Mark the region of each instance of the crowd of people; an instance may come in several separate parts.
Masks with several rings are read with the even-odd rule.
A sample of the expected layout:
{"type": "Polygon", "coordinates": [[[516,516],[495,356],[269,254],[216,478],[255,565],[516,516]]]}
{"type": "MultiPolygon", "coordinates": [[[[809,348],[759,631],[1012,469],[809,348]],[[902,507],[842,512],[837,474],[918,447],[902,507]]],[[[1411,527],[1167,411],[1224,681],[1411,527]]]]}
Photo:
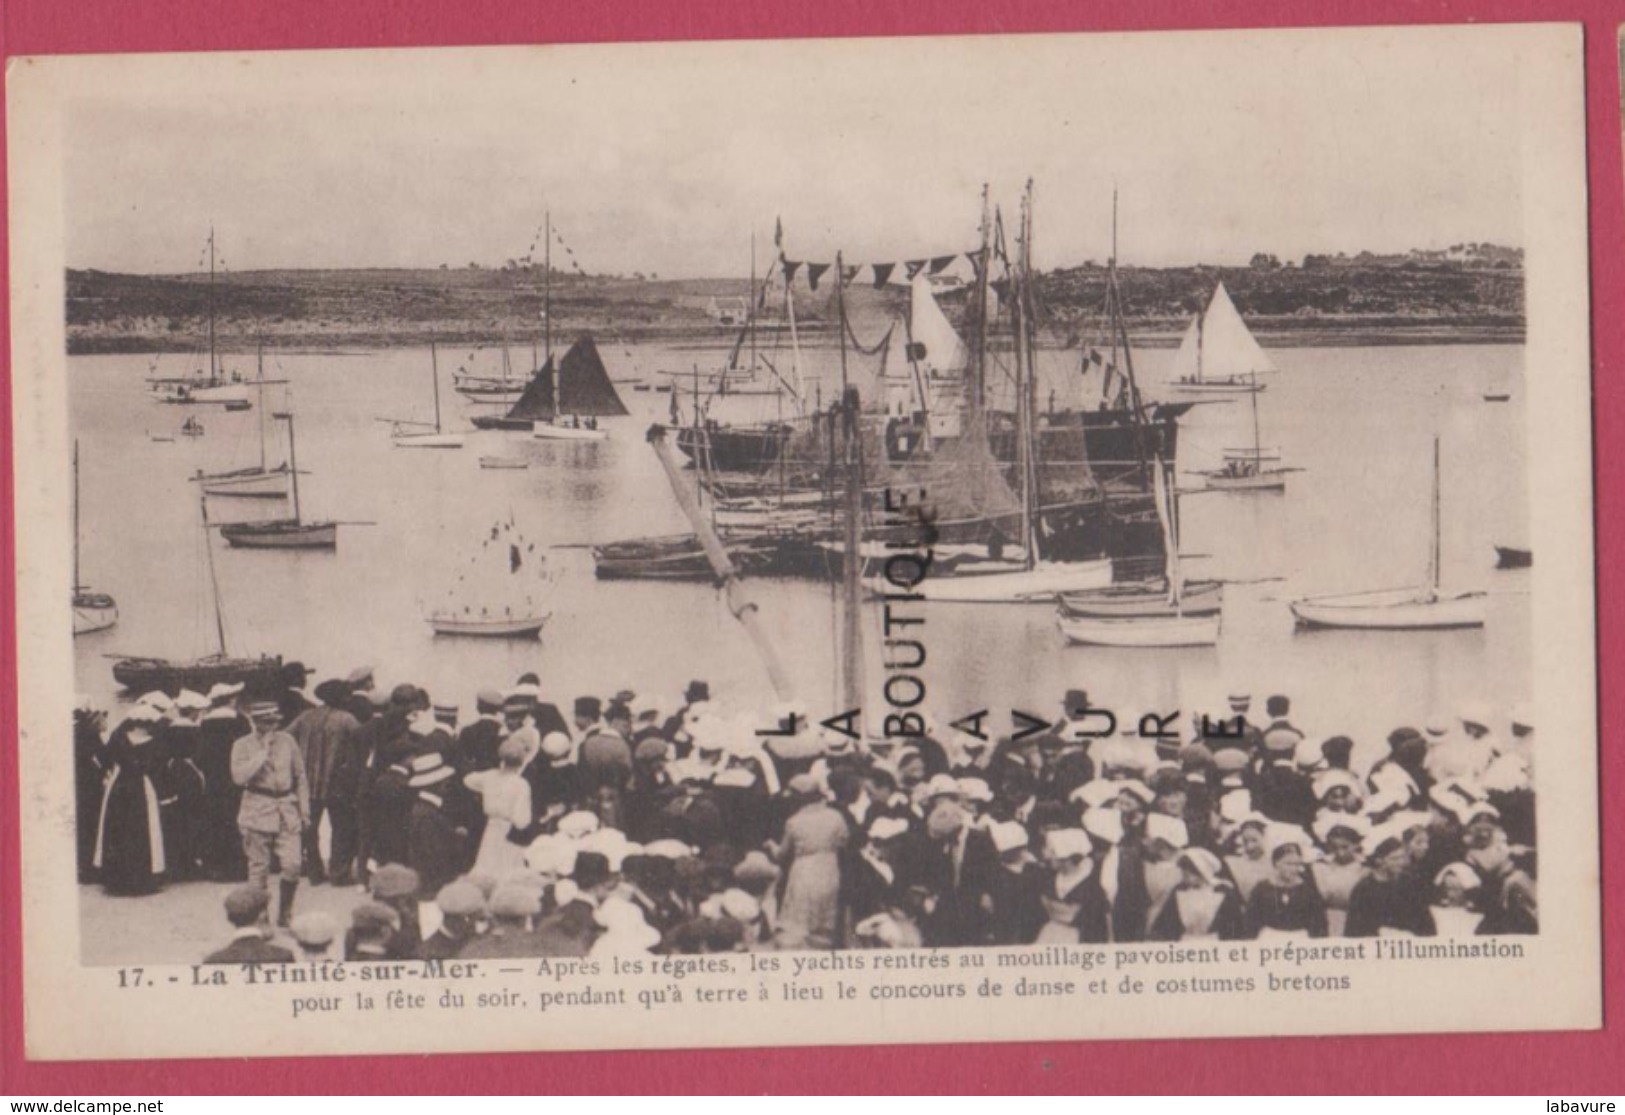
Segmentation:
{"type": "Polygon", "coordinates": [[[239,687],[143,696],[108,733],[104,715],[81,701],[75,730],[80,878],[121,894],[151,893],[172,879],[230,882],[225,911],[237,935],[212,960],[372,957],[584,956],[599,953],[927,947],[1305,937],[1456,936],[1537,932],[1533,727],[1524,711],[1501,716],[1476,708],[1394,729],[1373,764],[1348,736],[1310,736],[1293,724],[1289,699],[1272,695],[1258,717],[1247,694],[1173,732],[1095,734],[1088,695],[1071,690],[1049,729],[993,740],[924,721],[918,736],[857,740],[795,708],[731,710],[698,681],[667,706],[629,691],[574,699],[568,719],[532,675],[477,697],[470,717],[410,683],[379,689],[368,668],[306,688],[307,672],[294,663],[276,699],[246,701],[239,687]],[[297,908],[300,882],[358,890],[349,925],[297,908]],[[299,951],[274,943],[271,910],[299,951]]]}

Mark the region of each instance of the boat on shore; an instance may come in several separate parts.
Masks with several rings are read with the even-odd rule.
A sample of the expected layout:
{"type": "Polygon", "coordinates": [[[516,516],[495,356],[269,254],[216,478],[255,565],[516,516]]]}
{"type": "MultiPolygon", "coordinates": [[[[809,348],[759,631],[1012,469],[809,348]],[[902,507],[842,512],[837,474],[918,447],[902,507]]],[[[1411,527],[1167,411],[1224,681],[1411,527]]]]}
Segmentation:
{"type": "Polygon", "coordinates": [[[1300,627],[1404,630],[1464,628],[1484,626],[1487,595],[1481,591],[1445,592],[1441,586],[1441,536],[1439,439],[1435,436],[1433,458],[1432,532],[1427,583],[1418,587],[1310,597],[1291,602],[1290,608],[1300,627]]]}
{"type": "Polygon", "coordinates": [[[118,620],[118,608],[112,595],[93,591],[81,582],[80,561],[79,469],[78,443],[75,439],[73,451],[73,570],[71,604],[73,616],[73,632],[76,637],[105,630],[115,626],[118,620]]]}

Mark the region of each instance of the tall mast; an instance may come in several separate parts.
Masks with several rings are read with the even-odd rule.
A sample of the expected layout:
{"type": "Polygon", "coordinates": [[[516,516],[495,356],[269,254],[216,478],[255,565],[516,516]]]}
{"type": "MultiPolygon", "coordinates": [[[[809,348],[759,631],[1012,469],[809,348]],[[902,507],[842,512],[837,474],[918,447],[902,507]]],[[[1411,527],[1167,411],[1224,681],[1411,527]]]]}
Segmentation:
{"type": "MultiPolygon", "coordinates": [[[[861,451],[859,441],[859,393],[855,387],[844,387],[842,397],[842,422],[845,470],[842,641],[842,697],[846,709],[863,707],[860,577],[862,564],[860,519],[863,487],[861,451]]],[[[844,319],[841,325],[844,334],[844,319]]]]}
{"type": "Polygon", "coordinates": [[[1261,455],[1260,432],[1258,410],[1258,394],[1256,380],[1256,372],[1252,377],[1252,389],[1249,393],[1252,401],[1252,414],[1254,430],[1254,446],[1255,450],[1254,465],[1254,474],[1257,475],[1261,470],[1261,455]]]}
{"type": "Polygon", "coordinates": [[[1199,383],[1203,382],[1203,352],[1205,345],[1205,311],[1199,307],[1197,317],[1196,375],[1195,382],[1199,383]]]}
{"type": "Polygon", "coordinates": [[[794,305],[791,276],[785,263],[781,240],[779,247],[779,269],[784,281],[784,304],[790,331],[791,343],[791,362],[796,408],[798,417],[805,416],[805,387],[800,368],[799,338],[794,305]]]}
{"type": "Polygon", "coordinates": [[[299,496],[298,475],[295,447],[294,422],[292,412],[281,415],[288,423],[289,449],[290,481],[293,508],[293,518],[296,525],[302,521],[299,496]]]}
{"type": "Polygon", "coordinates": [[[1022,544],[1025,552],[1024,566],[1031,570],[1037,562],[1036,503],[1037,499],[1033,425],[1036,369],[1033,350],[1036,337],[1032,329],[1031,268],[1030,252],[1032,185],[1030,178],[1022,200],[1020,224],[1014,323],[1015,329],[1017,392],[1017,439],[1022,488],[1022,544]]]}
{"type": "Polygon", "coordinates": [[[264,474],[267,470],[267,425],[264,401],[263,354],[263,341],[259,341],[257,352],[257,391],[260,461],[260,472],[264,474]]]}
{"type": "Polygon", "coordinates": [[[848,386],[847,345],[847,323],[844,299],[844,289],[843,274],[844,266],[842,253],[838,251],[836,257],[835,272],[835,296],[839,329],[839,344],[842,394],[844,402],[848,386]]]}
{"type": "Polygon", "coordinates": [[[1440,461],[1440,443],[1437,434],[1434,439],[1433,452],[1433,474],[1431,516],[1432,534],[1429,567],[1429,583],[1431,592],[1436,595],[1439,589],[1441,580],[1441,554],[1440,461]]]}
{"type": "Polygon", "coordinates": [[[431,366],[432,370],[435,413],[435,433],[441,433],[441,417],[436,345],[431,338],[431,366]]]}
{"type": "Polygon", "coordinates": [[[209,260],[208,309],[209,380],[212,386],[218,381],[215,332],[215,239],[214,230],[211,224],[208,237],[209,260]]]}
{"type": "Polygon", "coordinates": [[[79,451],[77,438],[73,445],[73,494],[72,509],[74,540],[73,547],[73,589],[76,594],[80,590],[82,583],[80,578],[79,513],[79,451]]]}
{"type": "MultiPolygon", "coordinates": [[[[216,626],[219,654],[223,659],[227,654],[226,639],[217,574],[213,554],[213,548],[209,532],[210,528],[207,512],[207,493],[203,492],[200,484],[200,499],[203,529],[203,542],[205,549],[211,589],[211,595],[216,626]]],[[[201,481],[202,474],[200,470],[197,475],[201,481]]]]}
{"type": "Polygon", "coordinates": [[[750,373],[754,376],[758,363],[755,316],[757,298],[756,284],[755,235],[752,229],[751,236],[751,275],[748,293],[747,317],[751,354],[750,373]]]}
{"type": "Polygon", "coordinates": [[[546,211],[544,215],[544,342],[544,355],[547,360],[552,360],[551,339],[551,238],[550,211],[546,211]]]}
{"type": "Polygon", "coordinates": [[[973,361],[974,380],[970,394],[971,405],[979,414],[985,402],[985,359],[987,336],[988,291],[991,267],[989,198],[988,187],[984,182],[981,198],[980,230],[981,244],[979,255],[980,266],[977,270],[976,315],[973,361]]]}

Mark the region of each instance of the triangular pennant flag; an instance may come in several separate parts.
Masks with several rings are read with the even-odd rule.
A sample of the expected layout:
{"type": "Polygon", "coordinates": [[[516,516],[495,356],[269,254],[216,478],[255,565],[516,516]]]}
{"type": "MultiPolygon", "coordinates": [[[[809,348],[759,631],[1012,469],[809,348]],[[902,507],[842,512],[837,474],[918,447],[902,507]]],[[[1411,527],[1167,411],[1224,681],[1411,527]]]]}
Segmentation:
{"type": "Polygon", "coordinates": [[[892,263],[872,265],[874,277],[874,287],[878,289],[886,286],[896,265],[892,263]]]}
{"type": "Polygon", "coordinates": [[[1008,278],[996,280],[990,283],[991,287],[1001,300],[1008,301],[1010,282],[1008,278]]]}
{"type": "Polygon", "coordinates": [[[930,261],[929,274],[933,276],[940,274],[941,272],[954,262],[957,256],[952,254],[947,256],[935,257],[930,261]]]}
{"type": "Polygon", "coordinates": [[[926,265],[927,261],[923,260],[916,260],[906,261],[905,265],[907,278],[910,280],[914,279],[926,265]]]}
{"type": "Polygon", "coordinates": [[[783,230],[782,227],[782,219],[776,217],[774,243],[776,247],[782,247],[783,230]]]}
{"type": "Polygon", "coordinates": [[[796,274],[801,265],[801,261],[792,261],[785,259],[781,259],[781,264],[785,278],[787,284],[793,282],[796,274]]]}
{"type": "Polygon", "coordinates": [[[818,263],[807,263],[807,277],[811,289],[816,291],[821,278],[831,265],[818,263]]]}
{"type": "Polygon", "coordinates": [[[861,265],[852,265],[844,268],[843,273],[843,282],[850,283],[861,268],[861,265]]]}

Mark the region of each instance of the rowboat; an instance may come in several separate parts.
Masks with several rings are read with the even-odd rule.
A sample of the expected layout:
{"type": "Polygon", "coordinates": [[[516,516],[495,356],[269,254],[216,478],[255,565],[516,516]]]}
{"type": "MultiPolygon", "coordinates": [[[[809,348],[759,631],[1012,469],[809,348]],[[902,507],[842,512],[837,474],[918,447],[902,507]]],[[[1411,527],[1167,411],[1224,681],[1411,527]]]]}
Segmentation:
{"type": "Polygon", "coordinates": [[[534,637],[539,634],[550,616],[544,615],[540,617],[432,614],[426,618],[437,635],[497,638],[534,637]]]}
{"type": "Polygon", "coordinates": [[[527,459],[519,458],[488,456],[481,456],[479,460],[479,466],[483,469],[528,469],[530,463],[527,459]]]}

